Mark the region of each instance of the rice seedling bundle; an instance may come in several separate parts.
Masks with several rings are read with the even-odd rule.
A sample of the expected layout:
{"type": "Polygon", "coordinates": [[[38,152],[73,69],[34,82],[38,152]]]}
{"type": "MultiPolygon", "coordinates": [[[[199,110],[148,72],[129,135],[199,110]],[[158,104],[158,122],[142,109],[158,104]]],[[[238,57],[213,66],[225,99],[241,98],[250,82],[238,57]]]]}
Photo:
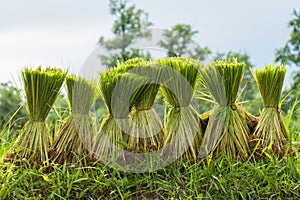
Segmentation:
{"type": "Polygon", "coordinates": [[[131,116],[132,120],[130,125],[130,129],[128,133],[127,142],[128,146],[127,149],[134,152],[144,152],[155,151],[159,149],[163,146],[164,135],[164,131],[162,123],[160,118],[153,107],[160,85],[160,68],[156,66],[149,62],[140,62],[136,65],[135,63],[133,69],[129,71],[131,84],[136,87],[131,98],[133,109],[130,116],[131,116]]]}
{"type": "Polygon", "coordinates": [[[66,83],[67,83],[68,97],[71,108],[71,114],[66,118],[54,140],[53,149],[55,152],[53,156],[56,162],[61,164],[65,162],[76,162],[80,160],[88,158],[90,156],[90,152],[92,148],[92,140],[96,132],[96,128],[95,119],[91,111],[90,111],[97,97],[98,93],[98,86],[96,82],[80,77],[76,77],[75,75],[67,76],[66,83]]]}
{"type": "Polygon", "coordinates": [[[211,113],[209,120],[203,139],[201,147],[200,157],[204,157],[211,153],[216,157],[222,154],[228,155],[232,159],[240,159],[244,160],[248,157],[249,147],[248,148],[249,129],[248,125],[249,115],[237,102],[237,97],[239,89],[245,70],[245,64],[237,62],[237,60],[232,61],[228,60],[226,61],[216,61],[201,70],[201,75],[207,88],[208,88],[216,104],[211,113]]]}
{"type": "Polygon", "coordinates": [[[266,65],[264,69],[257,69],[253,72],[255,80],[257,84],[263,100],[264,108],[260,116],[258,124],[255,129],[254,136],[259,138],[261,143],[261,148],[267,148],[269,147],[274,154],[281,155],[284,153],[284,149],[289,140],[289,135],[281,116],[279,105],[281,93],[286,72],[286,67],[278,65],[274,66],[272,65],[266,65]]]}
{"type": "Polygon", "coordinates": [[[171,57],[173,58],[157,59],[156,62],[163,70],[163,83],[161,87],[161,94],[170,105],[165,121],[166,134],[164,139],[165,145],[163,154],[165,158],[171,157],[174,158],[181,158],[182,156],[187,159],[195,160],[197,157],[203,134],[199,115],[196,110],[192,107],[191,103],[197,86],[197,81],[199,77],[199,64],[196,60],[188,59],[189,58],[171,57]]]}
{"type": "Polygon", "coordinates": [[[66,76],[66,72],[64,72],[60,69],[52,68],[49,67],[44,70],[40,66],[36,69],[27,68],[21,73],[22,81],[23,81],[26,98],[26,104],[29,115],[29,121],[25,125],[21,131],[16,141],[13,146],[13,151],[17,150],[17,156],[21,158],[25,158],[31,161],[35,161],[39,163],[44,162],[48,160],[48,149],[50,146],[50,133],[47,125],[45,121],[48,114],[50,110],[58,96],[62,85],[64,81],[66,76]]]}
{"type": "Polygon", "coordinates": [[[124,150],[127,146],[124,131],[129,131],[129,114],[133,105],[123,106],[125,100],[121,98],[126,96],[127,88],[130,88],[130,83],[129,78],[123,75],[131,68],[128,65],[133,61],[131,60],[128,61],[120,64],[116,67],[108,70],[100,74],[100,93],[106,106],[108,111],[108,115],[104,117],[99,130],[93,142],[93,152],[96,157],[102,161],[111,161],[119,159],[124,159],[124,150]],[[115,95],[114,90],[118,90],[119,94],[115,95]],[[123,84],[118,84],[121,79],[122,79],[123,84]],[[117,86],[121,88],[116,89],[117,86]]]}

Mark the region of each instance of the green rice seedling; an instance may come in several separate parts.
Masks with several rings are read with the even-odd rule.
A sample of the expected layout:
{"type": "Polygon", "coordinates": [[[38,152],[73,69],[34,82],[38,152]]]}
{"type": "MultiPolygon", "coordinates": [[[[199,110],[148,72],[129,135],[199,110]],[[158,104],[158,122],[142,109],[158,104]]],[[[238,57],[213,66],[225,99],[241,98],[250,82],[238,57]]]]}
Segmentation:
{"type": "Polygon", "coordinates": [[[161,120],[159,116],[153,107],[157,94],[159,90],[160,84],[161,69],[149,62],[140,62],[132,68],[128,73],[130,80],[135,87],[131,100],[133,108],[131,115],[132,120],[130,125],[130,129],[128,133],[127,140],[128,147],[126,148],[130,151],[139,152],[144,152],[155,151],[159,149],[163,146],[164,135],[164,131],[163,126],[161,120]]]}
{"type": "Polygon", "coordinates": [[[263,100],[264,108],[260,116],[258,124],[255,129],[254,136],[262,140],[259,142],[261,143],[260,148],[268,148],[273,154],[278,155],[283,155],[286,146],[289,141],[289,135],[286,127],[285,127],[283,119],[282,119],[279,106],[281,93],[286,72],[286,68],[284,66],[278,65],[275,66],[271,64],[272,65],[267,65],[262,69],[257,69],[253,72],[255,80],[257,84],[263,100]]]}
{"type": "Polygon", "coordinates": [[[98,84],[94,81],[72,75],[73,76],[68,76],[66,80],[68,92],[68,97],[70,104],[72,110],[70,114],[65,120],[55,138],[54,143],[52,147],[54,152],[52,157],[54,158],[56,162],[61,164],[65,162],[76,162],[80,160],[88,158],[92,149],[92,140],[96,132],[96,128],[95,119],[92,112],[90,111],[98,95],[98,84]]]}
{"type": "Polygon", "coordinates": [[[58,96],[60,92],[61,87],[64,81],[66,76],[66,72],[64,72],[60,69],[52,68],[49,67],[44,70],[40,66],[36,69],[27,68],[21,73],[26,97],[26,104],[29,115],[29,121],[25,125],[21,131],[18,137],[14,143],[10,151],[8,152],[9,156],[16,156],[19,158],[23,159],[23,158],[40,163],[48,160],[48,149],[50,145],[50,135],[48,127],[45,121],[48,114],[50,110],[58,96]]]}
{"type": "Polygon", "coordinates": [[[121,78],[125,82],[122,89],[118,91],[126,93],[126,90],[130,83],[128,78],[123,78],[125,73],[129,69],[127,65],[123,64],[118,66],[119,67],[112,68],[100,74],[100,93],[109,113],[103,118],[100,127],[100,129],[96,135],[93,142],[93,152],[95,157],[102,161],[115,161],[119,159],[124,159],[124,149],[127,145],[124,138],[124,134],[123,129],[128,130],[129,124],[129,115],[132,106],[129,105],[128,107],[124,108],[124,106],[116,106],[112,104],[118,102],[116,103],[123,104],[123,99],[119,98],[122,94],[115,95],[113,100],[114,91],[118,83],[121,78]]]}
{"type": "MultiPolygon", "coordinates": [[[[163,134],[163,128],[158,115],[151,107],[152,106],[159,88],[159,84],[152,84],[149,75],[149,70],[153,70],[155,68],[149,67],[150,63],[146,62],[140,58],[136,58],[121,63],[115,68],[109,70],[101,74],[100,81],[101,94],[109,112],[109,113],[103,121],[94,143],[94,153],[100,160],[111,161],[117,160],[118,162],[122,162],[126,160],[126,156],[125,153],[136,152],[143,152],[156,149],[162,146],[163,134]]],[[[156,67],[154,73],[158,72],[156,67]]]]}
{"type": "Polygon", "coordinates": [[[165,121],[165,125],[166,133],[164,141],[165,142],[165,146],[163,154],[166,157],[181,158],[182,156],[186,159],[196,160],[198,155],[198,150],[200,146],[203,134],[200,117],[196,110],[192,107],[191,102],[196,90],[200,64],[196,60],[188,59],[189,58],[171,57],[173,58],[157,59],[156,62],[163,70],[163,83],[161,87],[161,92],[166,101],[170,106],[165,121]]]}
{"type": "Polygon", "coordinates": [[[237,60],[232,61],[228,60],[226,61],[216,61],[206,67],[201,69],[201,75],[207,88],[208,88],[216,104],[209,117],[209,121],[203,138],[203,142],[201,146],[201,150],[200,157],[204,157],[211,153],[217,158],[221,153],[227,155],[232,159],[240,159],[244,160],[248,157],[249,147],[248,145],[249,131],[248,123],[250,115],[243,109],[241,105],[237,103],[237,97],[239,89],[245,69],[245,64],[237,62],[237,60]]]}

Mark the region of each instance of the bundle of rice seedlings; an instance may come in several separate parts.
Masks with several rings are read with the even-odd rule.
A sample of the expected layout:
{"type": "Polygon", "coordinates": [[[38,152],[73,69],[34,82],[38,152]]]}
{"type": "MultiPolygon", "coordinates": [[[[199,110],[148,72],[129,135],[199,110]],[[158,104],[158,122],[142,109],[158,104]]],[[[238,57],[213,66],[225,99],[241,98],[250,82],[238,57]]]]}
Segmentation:
{"type": "Polygon", "coordinates": [[[73,76],[68,76],[66,80],[68,93],[68,97],[71,108],[71,114],[66,118],[54,140],[53,149],[55,152],[53,156],[56,162],[61,164],[65,162],[76,162],[80,160],[88,158],[90,156],[90,152],[92,148],[92,139],[95,135],[96,129],[95,119],[91,111],[90,111],[97,97],[98,93],[98,88],[96,82],[72,75],[73,76]]]}
{"type": "Polygon", "coordinates": [[[134,152],[144,152],[155,151],[159,149],[163,146],[164,134],[164,130],[159,116],[153,107],[160,85],[160,75],[161,71],[159,67],[154,66],[148,62],[140,62],[131,70],[127,73],[130,73],[130,80],[132,84],[136,86],[135,90],[132,94],[131,100],[133,108],[131,115],[132,120],[130,125],[130,129],[128,133],[127,142],[128,146],[127,149],[134,152]]]}
{"type": "Polygon", "coordinates": [[[280,113],[279,103],[284,80],[286,71],[286,67],[278,65],[274,66],[272,65],[266,65],[264,69],[257,69],[253,72],[255,80],[257,84],[261,94],[264,104],[264,108],[260,116],[258,124],[255,129],[254,133],[254,137],[261,139],[260,144],[261,142],[260,148],[269,148],[273,154],[278,155],[283,155],[285,147],[289,140],[289,135],[287,129],[284,124],[283,120],[280,113]]]}
{"type": "Polygon", "coordinates": [[[45,121],[48,114],[50,110],[58,96],[62,85],[66,76],[66,72],[64,72],[60,69],[52,68],[47,68],[43,70],[39,67],[35,69],[26,68],[21,74],[23,83],[26,97],[26,104],[29,115],[29,121],[25,125],[21,131],[17,139],[13,145],[12,151],[17,150],[17,156],[23,159],[23,158],[40,163],[48,160],[48,149],[50,145],[50,133],[47,125],[45,121]]]}
{"type": "Polygon", "coordinates": [[[184,159],[197,160],[198,150],[202,140],[203,133],[200,117],[196,110],[192,107],[191,102],[195,93],[199,72],[199,63],[195,60],[177,57],[170,57],[172,58],[158,59],[155,61],[163,69],[163,82],[161,88],[162,95],[170,106],[165,121],[166,134],[164,139],[165,145],[163,155],[166,158],[180,158],[183,156],[184,159]]]}
{"type": "Polygon", "coordinates": [[[210,114],[208,124],[203,139],[201,147],[200,157],[204,157],[211,153],[215,158],[222,154],[228,155],[232,159],[240,159],[244,160],[248,157],[249,147],[248,148],[249,129],[248,125],[249,115],[237,102],[237,97],[239,89],[245,70],[245,64],[237,62],[237,60],[232,61],[228,60],[226,61],[216,61],[201,70],[201,76],[206,86],[209,90],[215,102],[215,106],[210,114]]]}
{"type": "Polygon", "coordinates": [[[104,162],[115,161],[119,159],[124,159],[124,150],[127,146],[126,142],[124,138],[124,130],[128,131],[129,127],[129,114],[133,105],[129,105],[128,107],[121,106],[124,104],[124,99],[119,97],[126,95],[127,89],[130,85],[129,78],[123,76],[129,68],[128,64],[132,62],[132,60],[130,60],[106,71],[100,75],[100,93],[107,108],[108,112],[107,116],[104,117],[99,130],[93,142],[93,152],[95,157],[104,162]],[[121,78],[125,84],[122,85],[118,84],[121,78]],[[119,94],[115,95],[114,90],[118,90],[119,94]],[[116,89],[117,84],[121,89],[116,89]],[[120,105],[115,105],[116,101],[120,105]]]}
{"type": "Polygon", "coordinates": [[[116,68],[111,69],[101,74],[100,81],[101,94],[109,112],[108,116],[103,120],[101,125],[100,130],[95,139],[94,152],[97,157],[101,160],[108,161],[118,161],[119,164],[127,160],[125,153],[129,151],[138,152],[144,152],[153,149],[158,149],[161,145],[163,137],[162,134],[162,125],[159,118],[154,109],[151,108],[157,93],[159,85],[150,83],[149,72],[148,70],[152,70],[154,68],[148,68],[149,63],[140,58],[135,58],[119,64],[116,68]]]}

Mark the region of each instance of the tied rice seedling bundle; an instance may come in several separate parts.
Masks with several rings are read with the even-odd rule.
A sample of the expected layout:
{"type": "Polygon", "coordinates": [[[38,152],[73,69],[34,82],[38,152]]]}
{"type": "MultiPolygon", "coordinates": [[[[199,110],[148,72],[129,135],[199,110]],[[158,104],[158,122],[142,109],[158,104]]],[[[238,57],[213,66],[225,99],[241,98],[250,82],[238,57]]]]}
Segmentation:
{"type": "Polygon", "coordinates": [[[90,152],[92,148],[92,140],[95,135],[96,129],[95,119],[91,111],[90,111],[96,99],[98,94],[98,89],[96,81],[88,80],[81,77],[76,77],[75,75],[67,76],[66,83],[67,83],[68,97],[71,108],[71,114],[66,118],[54,140],[53,149],[55,152],[53,156],[56,162],[61,164],[65,162],[76,162],[82,159],[88,158],[90,156],[90,152]]]}
{"type": "Polygon", "coordinates": [[[144,152],[155,151],[159,149],[163,146],[164,135],[164,131],[162,123],[159,116],[153,107],[152,107],[154,103],[159,90],[160,84],[160,77],[161,69],[149,62],[139,62],[136,64],[131,65],[134,66],[128,73],[131,83],[136,88],[133,88],[132,96],[130,102],[132,102],[133,109],[130,115],[132,119],[129,132],[127,134],[127,143],[128,145],[127,150],[135,152],[144,152]]]}
{"type": "Polygon", "coordinates": [[[177,57],[170,57],[172,58],[159,59],[155,60],[157,65],[161,66],[163,83],[161,87],[161,94],[170,105],[165,121],[165,128],[167,132],[164,139],[165,145],[163,153],[163,156],[167,158],[179,158],[183,157],[185,159],[196,160],[198,155],[198,150],[201,144],[203,133],[200,117],[196,110],[192,107],[191,102],[195,93],[199,76],[199,70],[200,64],[195,60],[177,57]]]}
{"type": "Polygon", "coordinates": [[[235,59],[232,61],[228,60],[224,61],[216,61],[201,70],[201,75],[206,87],[207,87],[215,101],[215,106],[211,112],[206,130],[204,134],[203,141],[201,148],[200,157],[202,158],[211,153],[215,158],[222,154],[228,156],[232,159],[240,159],[244,160],[248,158],[248,154],[249,150],[248,141],[250,131],[248,126],[249,114],[237,102],[237,97],[239,89],[245,70],[245,64],[239,62],[235,59]]]}
{"type": "Polygon", "coordinates": [[[49,67],[44,70],[39,66],[36,70],[28,68],[21,72],[22,81],[23,81],[26,98],[26,104],[29,115],[29,121],[25,125],[21,131],[16,141],[13,146],[13,151],[17,150],[17,155],[21,158],[25,158],[40,163],[48,161],[48,149],[50,145],[50,133],[47,125],[45,121],[48,114],[50,110],[58,96],[61,88],[66,76],[66,72],[64,72],[60,69],[52,68],[49,67]]]}
{"type": "Polygon", "coordinates": [[[280,112],[279,103],[284,80],[286,72],[286,68],[284,66],[276,65],[277,66],[270,65],[266,65],[264,69],[256,69],[253,73],[264,103],[264,108],[260,116],[258,124],[255,129],[254,134],[253,134],[255,138],[258,138],[262,141],[258,141],[261,143],[260,148],[269,148],[273,154],[278,155],[283,155],[285,148],[289,140],[289,135],[282,118],[280,112]]]}
{"type": "Polygon", "coordinates": [[[127,89],[130,85],[129,78],[123,75],[130,69],[129,64],[134,60],[130,60],[120,64],[116,67],[108,70],[100,74],[100,93],[106,106],[108,111],[108,115],[104,117],[99,130],[94,140],[93,145],[93,153],[99,160],[107,162],[108,161],[114,161],[119,159],[124,160],[124,150],[127,146],[124,131],[129,131],[129,114],[132,107],[131,103],[127,107],[121,105],[125,102],[121,97],[126,95],[127,89]],[[123,84],[118,84],[121,79],[122,79],[123,84]]]}

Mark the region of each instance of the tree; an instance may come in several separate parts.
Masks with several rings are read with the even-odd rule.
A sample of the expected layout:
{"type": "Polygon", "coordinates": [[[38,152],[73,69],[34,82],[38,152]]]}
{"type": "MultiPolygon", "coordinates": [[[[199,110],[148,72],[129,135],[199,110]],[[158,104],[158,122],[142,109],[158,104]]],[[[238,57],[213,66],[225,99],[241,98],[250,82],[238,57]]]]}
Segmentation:
{"type": "MultiPolygon", "coordinates": [[[[275,51],[275,61],[284,64],[291,66],[291,65],[295,65],[300,68],[300,13],[295,10],[293,11],[294,18],[288,23],[288,27],[291,28],[290,38],[289,39],[283,47],[275,51]]],[[[296,98],[300,97],[300,73],[298,72],[293,74],[293,82],[288,90],[284,91],[284,95],[288,95],[282,107],[282,110],[287,113],[289,112],[293,105],[298,99],[296,98]]],[[[300,119],[298,111],[293,117],[295,121],[300,119]]],[[[300,105],[296,106],[296,110],[300,111],[299,110],[299,106],[300,105]]],[[[299,129],[299,124],[298,127],[299,129]]]]}
{"type": "Polygon", "coordinates": [[[250,113],[258,115],[259,111],[262,106],[262,101],[256,84],[252,74],[252,69],[254,65],[251,61],[250,56],[245,52],[238,52],[230,51],[226,53],[217,53],[215,57],[215,60],[220,60],[238,58],[236,59],[240,62],[244,62],[246,64],[246,68],[243,80],[241,86],[241,92],[240,101],[245,103],[244,104],[244,105],[250,113]]]}
{"type": "Polygon", "coordinates": [[[113,25],[112,31],[115,37],[115,38],[107,41],[104,37],[100,37],[99,41],[99,45],[104,47],[111,54],[107,55],[100,55],[101,60],[103,64],[109,67],[114,67],[118,61],[125,61],[131,58],[138,57],[143,57],[148,60],[151,57],[149,53],[143,54],[140,50],[131,48],[130,47],[134,40],[140,38],[147,38],[151,37],[151,33],[145,29],[153,24],[148,20],[148,14],[141,9],[137,9],[135,5],[129,5],[128,0],[110,0],[109,7],[110,5],[110,13],[116,18],[113,25]]]}
{"type": "Polygon", "coordinates": [[[26,121],[26,109],[24,105],[20,91],[15,87],[13,85],[10,81],[6,83],[1,83],[0,86],[0,125],[1,129],[4,126],[9,126],[13,129],[18,129],[22,127],[26,121]]]}
{"type": "Polygon", "coordinates": [[[290,38],[287,42],[284,47],[277,50],[276,51],[276,57],[275,61],[277,62],[281,62],[285,64],[294,64],[298,66],[300,66],[300,13],[295,10],[294,11],[294,19],[291,20],[288,25],[292,30],[290,34],[290,38]]]}
{"type": "Polygon", "coordinates": [[[178,24],[174,26],[169,30],[165,31],[164,35],[164,39],[159,42],[159,45],[163,48],[167,50],[167,54],[169,57],[178,56],[185,56],[201,60],[205,60],[206,56],[212,52],[206,47],[202,48],[196,43],[195,43],[193,39],[198,32],[199,31],[193,30],[191,26],[187,24],[178,24]]]}

